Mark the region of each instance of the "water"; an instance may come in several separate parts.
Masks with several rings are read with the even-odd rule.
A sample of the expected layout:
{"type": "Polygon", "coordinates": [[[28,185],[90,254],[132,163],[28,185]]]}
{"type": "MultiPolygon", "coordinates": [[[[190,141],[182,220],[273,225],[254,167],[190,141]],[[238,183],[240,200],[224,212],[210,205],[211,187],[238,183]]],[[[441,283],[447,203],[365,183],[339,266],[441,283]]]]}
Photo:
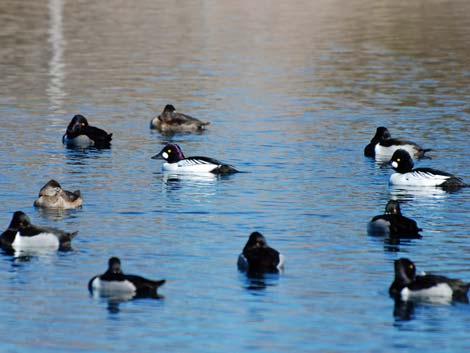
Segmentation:
{"type": "Polygon", "coordinates": [[[470,81],[469,73],[470,3],[463,1],[332,1],[260,2],[200,1],[177,3],[158,1],[43,1],[4,2],[0,7],[1,32],[0,39],[0,223],[5,230],[15,210],[24,210],[35,223],[78,232],[73,252],[45,254],[21,261],[6,255],[0,256],[1,350],[7,352],[126,352],[130,351],[203,352],[329,352],[468,351],[469,305],[418,305],[413,308],[395,308],[387,292],[393,276],[393,259],[410,256],[420,269],[470,280],[469,192],[441,193],[437,190],[401,190],[388,186],[389,171],[364,158],[362,152],[378,125],[386,125],[394,136],[407,138],[434,149],[431,160],[420,160],[419,164],[453,172],[470,182],[468,142],[470,81]],[[91,277],[104,271],[109,256],[120,256],[125,271],[168,281],[161,290],[164,300],[135,300],[118,304],[90,297],[85,286],[91,277]],[[169,141],[179,143],[187,155],[209,155],[249,172],[224,178],[166,178],[161,172],[161,162],[149,159],[169,141]],[[236,259],[251,231],[260,230],[287,258],[285,273],[251,281],[236,270],[236,259]],[[367,220],[382,211],[389,198],[399,198],[404,215],[414,218],[424,230],[422,239],[395,243],[366,235],[367,220]],[[85,114],[92,123],[114,134],[111,150],[71,150],[61,145],[61,137],[73,114],[85,114]],[[148,129],[149,120],[171,102],[178,110],[212,122],[206,133],[163,136],[148,129]],[[31,206],[40,188],[52,177],[69,190],[81,189],[85,200],[83,209],[64,212],[43,212],[31,206]],[[402,317],[394,317],[394,310],[402,309],[402,317]]]}

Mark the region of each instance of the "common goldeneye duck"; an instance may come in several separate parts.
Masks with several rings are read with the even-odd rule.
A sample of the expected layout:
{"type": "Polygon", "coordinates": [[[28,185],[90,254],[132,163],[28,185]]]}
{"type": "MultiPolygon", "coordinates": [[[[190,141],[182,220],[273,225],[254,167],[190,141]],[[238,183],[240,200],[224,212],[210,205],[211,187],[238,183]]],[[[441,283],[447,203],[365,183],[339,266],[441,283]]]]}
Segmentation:
{"type": "Polygon", "coordinates": [[[268,246],[265,238],[260,232],[253,232],[250,236],[240,255],[239,255],[237,264],[240,271],[247,272],[253,274],[272,273],[276,273],[284,267],[285,257],[276,250],[268,246]]]}
{"type": "Polygon", "coordinates": [[[375,216],[368,224],[368,233],[376,235],[395,236],[407,238],[420,238],[421,236],[419,233],[422,229],[418,227],[416,221],[413,220],[402,215],[399,202],[395,200],[390,200],[386,205],[384,214],[375,216]]]}
{"type": "Polygon", "coordinates": [[[196,118],[175,111],[175,107],[173,105],[167,104],[161,114],[151,120],[150,127],[157,130],[161,132],[173,133],[180,132],[188,132],[201,131],[205,129],[209,122],[204,122],[196,118]]]}
{"type": "Polygon", "coordinates": [[[427,274],[421,275],[416,275],[416,269],[414,263],[410,260],[406,258],[400,258],[394,262],[395,279],[389,289],[390,296],[403,301],[414,300],[422,300],[436,302],[444,302],[459,301],[468,303],[468,292],[470,284],[457,279],[451,279],[443,276],[427,274]]]}
{"type": "Polygon", "coordinates": [[[135,275],[127,275],[122,272],[120,259],[116,257],[111,257],[108,261],[108,269],[104,274],[93,277],[88,284],[88,288],[91,294],[97,294],[106,297],[116,297],[141,298],[147,297],[156,298],[160,298],[157,292],[158,288],[164,284],[166,280],[151,280],[135,275]]]}
{"type": "Polygon", "coordinates": [[[66,132],[63,136],[63,143],[72,146],[94,146],[100,148],[104,148],[109,147],[112,139],[112,133],[109,134],[105,131],[99,128],[90,125],[85,117],[81,115],[75,115],[72,119],[67,128],[66,132]]]}
{"type": "Polygon", "coordinates": [[[64,209],[77,208],[81,207],[83,203],[83,200],[81,196],[80,189],[72,192],[62,189],[61,185],[56,181],[52,179],[43,186],[40,190],[38,199],[34,201],[34,206],[38,207],[51,208],[60,208],[64,209]]]}
{"type": "Polygon", "coordinates": [[[432,150],[430,149],[425,149],[413,142],[399,138],[392,138],[389,130],[385,127],[382,126],[377,128],[376,133],[364,150],[364,155],[368,157],[374,157],[381,160],[389,160],[390,158],[397,149],[403,149],[409,152],[415,159],[423,158],[425,153],[432,150]]]}
{"type": "Polygon", "coordinates": [[[434,169],[430,168],[419,168],[413,169],[414,163],[409,153],[406,150],[400,149],[395,151],[390,161],[391,166],[397,172],[390,175],[390,184],[401,186],[436,186],[448,189],[451,189],[468,186],[461,178],[459,178],[452,174],[434,169]]]}
{"type": "Polygon", "coordinates": [[[64,251],[71,250],[71,242],[78,232],[67,232],[51,227],[42,227],[31,224],[30,218],[23,211],[16,211],[7,230],[4,231],[0,237],[0,246],[6,251],[25,251],[46,248],[64,251]]]}
{"type": "Polygon", "coordinates": [[[225,174],[229,174],[239,172],[232,166],[221,162],[212,158],[200,156],[186,157],[184,155],[181,148],[176,144],[168,144],[157,154],[150,158],[155,159],[164,159],[163,168],[162,166],[163,171],[179,173],[204,173],[225,174]]]}

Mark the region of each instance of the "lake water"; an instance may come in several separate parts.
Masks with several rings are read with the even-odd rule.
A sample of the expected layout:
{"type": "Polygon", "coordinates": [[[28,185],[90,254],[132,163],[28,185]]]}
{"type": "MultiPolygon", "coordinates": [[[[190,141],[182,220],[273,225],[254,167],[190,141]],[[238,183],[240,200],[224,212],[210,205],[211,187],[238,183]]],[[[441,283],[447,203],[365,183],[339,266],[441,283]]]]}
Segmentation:
{"type": "Polygon", "coordinates": [[[25,1],[5,1],[0,4],[0,226],[6,229],[15,210],[25,211],[35,223],[79,232],[72,252],[44,254],[22,261],[2,253],[0,259],[1,352],[318,352],[469,352],[470,305],[419,305],[394,315],[394,302],[388,296],[395,258],[410,257],[420,269],[470,281],[469,189],[447,194],[436,189],[402,190],[388,186],[389,171],[363,156],[363,150],[380,124],[388,127],[394,136],[410,139],[435,151],[417,164],[453,172],[470,182],[469,130],[470,126],[470,2],[466,1],[202,1],[25,1]],[[90,297],[86,288],[89,278],[105,271],[109,256],[120,256],[125,272],[168,281],[160,290],[163,300],[140,299],[116,304],[90,297]],[[179,143],[187,155],[208,155],[248,172],[223,178],[167,178],[161,171],[161,161],[149,159],[169,141],[179,143]],[[252,281],[236,270],[236,258],[253,230],[262,231],[271,245],[287,256],[285,273],[252,281]],[[381,213],[390,198],[401,200],[403,214],[417,220],[424,238],[396,243],[366,235],[369,218],[381,213]],[[64,148],[60,139],[73,114],[85,114],[92,124],[114,133],[111,150],[64,148]],[[149,129],[149,121],[167,104],[174,104],[178,110],[212,123],[205,133],[164,136],[149,129]],[[84,199],[83,209],[64,212],[43,212],[31,206],[40,188],[52,177],[69,190],[81,189],[84,199]]]}

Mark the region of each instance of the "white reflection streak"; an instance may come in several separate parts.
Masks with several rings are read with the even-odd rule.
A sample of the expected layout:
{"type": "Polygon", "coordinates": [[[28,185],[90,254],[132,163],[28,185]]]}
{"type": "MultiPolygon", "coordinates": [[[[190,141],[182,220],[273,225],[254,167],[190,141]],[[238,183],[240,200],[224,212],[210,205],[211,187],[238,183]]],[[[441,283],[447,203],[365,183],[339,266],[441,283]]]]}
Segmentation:
{"type": "Polygon", "coordinates": [[[65,40],[63,36],[63,0],[49,0],[49,5],[48,3],[50,20],[49,33],[49,41],[52,47],[52,56],[49,65],[49,79],[47,92],[52,110],[57,110],[63,113],[62,109],[62,102],[66,95],[63,88],[65,75],[65,64],[63,61],[63,56],[65,44],[65,40]]]}

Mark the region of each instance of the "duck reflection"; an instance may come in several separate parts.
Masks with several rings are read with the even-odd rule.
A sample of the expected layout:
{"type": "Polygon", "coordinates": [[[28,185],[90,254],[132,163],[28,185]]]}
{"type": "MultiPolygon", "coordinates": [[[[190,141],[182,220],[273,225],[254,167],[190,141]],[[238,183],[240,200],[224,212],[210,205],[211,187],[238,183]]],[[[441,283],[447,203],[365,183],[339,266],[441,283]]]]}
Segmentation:
{"type": "Polygon", "coordinates": [[[255,291],[253,292],[262,291],[273,286],[277,286],[279,279],[279,273],[260,273],[252,272],[254,273],[247,272],[245,273],[240,273],[240,277],[244,288],[250,291],[255,291]]]}
{"type": "Polygon", "coordinates": [[[409,321],[413,319],[414,318],[415,306],[415,302],[411,301],[404,301],[400,299],[395,299],[394,306],[393,315],[396,321],[409,321]]]}
{"type": "Polygon", "coordinates": [[[170,191],[180,190],[181,189],[186,188],[190,189],[195,188],[199,188],[210,187],[213,193],[213,187],[216,185],[217,179],[222,178],[211,173],[191,174],[179,174],[164,172],[162,175],[163,184],[165,190],[170,191]]]}
{"type": "Polygon", "coordinates": [[[38,208],[36,209],[39,215],[43,218],[52,220],[57,221],[62,220],[66,218],[76,218],[75,214],[81,210],[75,209],[64,209],[54,208],[56,209],[50,208],[38,208]]]}

